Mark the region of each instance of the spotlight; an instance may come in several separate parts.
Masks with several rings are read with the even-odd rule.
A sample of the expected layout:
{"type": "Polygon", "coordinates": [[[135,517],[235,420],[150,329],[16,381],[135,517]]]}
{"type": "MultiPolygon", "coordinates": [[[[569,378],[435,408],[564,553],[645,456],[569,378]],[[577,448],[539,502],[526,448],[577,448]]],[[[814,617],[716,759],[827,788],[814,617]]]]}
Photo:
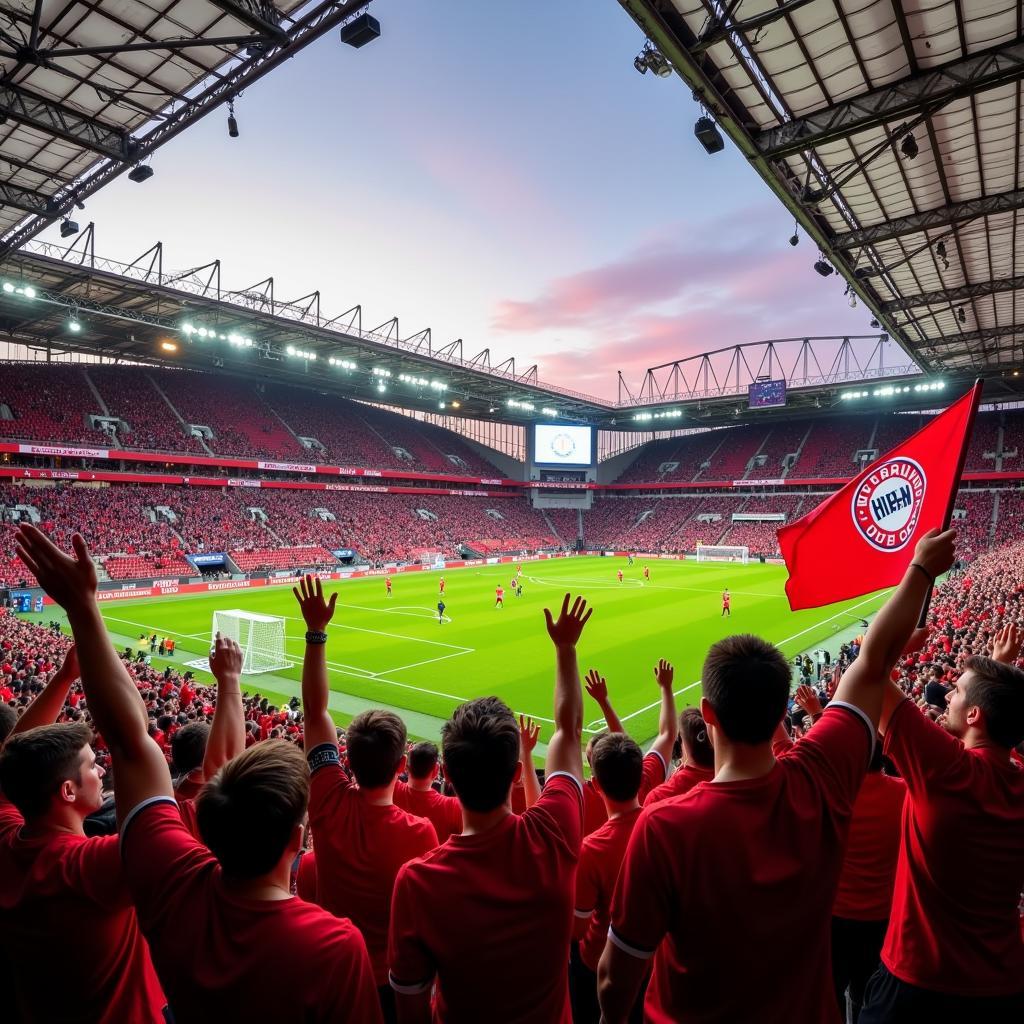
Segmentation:
{"type": "Polygon", "coordinates": [[[907,160],[913,160],[919,155],[919,148],[913,133],[908,133],[903,139],[900,145],[900,151],[907,160]]]}
{"type": "Polygon", "coordinates": [[[695,123],[694,134],[708,154],[713,154],[724,150],[724,141],[716,125],[710,117],[703,116],[695,123]]]}
{"type": "Polygon", "coordinates": [[[170,353],[176,352],[178,350],[178,346],[173,342],[165,340],[160,343],[161,350],[170,353]]]}
{"type": "Polygon", "coordinates": [[[956,307],[956,313],[957,319],[960,324],[966,324],[967,318],[966,311],[963,306],[956,307]]]}
{"type": "Polygon", "coordinates": [[[943,264],[943,269],[949,270],[949,264],[945,242],[941,240],[937,244],[935,252],[938,258],[943,264]]]}
{"type": "Polygon", "coordinates": [[[72,316],[68,323],[68,329],[73,333],[80,333],[82,328],[81,324],[77,318],[77,314],[72,314],[72,316]]]}
{"type": "Polygon", "coordinates": [[[151,166],[140,164],[135,167],[129,172],[128,176],[130,180],[137,183],[141,183],[147,180],[153,176],[154,172],[151,166]]]}
{"type": "Polygon", "coordinates": [[[825,259],[823,254],[819,254],[819,258],[813,265],[815,271],[822,277],[827,277],[834,273],[834,268],[825,259]]]}
{"type": "Polygon", "coordinates": [[[798,231],[795,227],[794,233],[789,237],[789,244],[794,247],[798,245],[799,239],[798,231]]]}
{"type": "Polygon", "coordinates": [[[857,306],[857,299],[856,294],[851,291],[849,295],[848,305],[851,309],[855,309],[857,306]]]}
{"type": "Polygon", "coordinates": [[[66,217],[61,223],[60,232],[62,238],[67,238],[71,237],[79,232],[79,226],[77,223],[66,217]]]}
{"type": "Polygon", "coordinates": [[[239,133],[237,121],[234,115],[234,99],[228,101],[228,117],[227,121],[229,137],[234,138],[239,137],[239,133]]]}
{"type": "Polygon", "coordinates": [[[76,204],[77,209],[81,210],[85,210],[85,203],[80,200],[76,200],[76,204]]]}
{"type": "Polygon", "coordinates": [[[880,326],[880,322],[876,318],[872,318],[869,322],[869,327],[873,329],[878,329],[880,326]]]}
{"type": "Polygon", "coordinates": [[[646,74],[648,69],[645,54],[641,53],[634,58],[634,68],[641,74],[646,74]]]}

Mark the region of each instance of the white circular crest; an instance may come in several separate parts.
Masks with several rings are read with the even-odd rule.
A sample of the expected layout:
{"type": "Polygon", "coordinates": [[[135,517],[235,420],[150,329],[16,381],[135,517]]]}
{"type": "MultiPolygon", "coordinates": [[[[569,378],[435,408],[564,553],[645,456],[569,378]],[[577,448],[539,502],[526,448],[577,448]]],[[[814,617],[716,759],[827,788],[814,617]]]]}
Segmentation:
{"type": "Polygon", "coordinates": [[[926,475],[919,463],[914,460],[901,456],[887,460],[874,468],[861,482],[854,493],[851,505],[851,514],[855,525],[865,540],[877,550],[889,552],[899,551],[911,540],[917,527],[927,487],[926,475]]]}

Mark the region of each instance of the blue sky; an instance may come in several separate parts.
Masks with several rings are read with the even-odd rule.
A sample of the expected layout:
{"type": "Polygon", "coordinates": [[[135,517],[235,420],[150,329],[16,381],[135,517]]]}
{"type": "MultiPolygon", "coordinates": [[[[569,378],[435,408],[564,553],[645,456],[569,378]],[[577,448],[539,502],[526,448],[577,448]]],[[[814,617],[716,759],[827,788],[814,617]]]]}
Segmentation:
{"type": "Polygon", "coordinates": [[[154,177],[139,186],[123,177],[89,201],[78,222],[96,221],[98,253],[129,262],[159,239],[165,243],[165,268],[179,270],[221,258],[226,288],[240,288],[273,274],[278,298],[294,298],[318,288],[331,315],[361,302],[367,328],[399,315],[403,336],[431,326],[436,344],[462,337],[469,355],[489,346],[495,362],[513,355],[522,366],[538,362],[540,378],[598,395],[614,396],[617,369],[636,382],[647,366],[732,343],[772,337],[868,333],[869,312],[847,307],[842,281],[818,277],[810,268],[817,254],[806,239],[795,249],[787,245],[793,226],[785,211],[730,143],[717,156],[708,156],[692,136],[698,109],[681,80],[639,75],[631,65],[644,37],[614,0],[522,0],[514,4],[437,0],[378,0],[371,9],[382,25],[381,39],[357,51],[340,44],[336,31],[244,93],[235,105],[242,136],[229,139],[222,109],[166,146],[153,157],[154,177]]]}

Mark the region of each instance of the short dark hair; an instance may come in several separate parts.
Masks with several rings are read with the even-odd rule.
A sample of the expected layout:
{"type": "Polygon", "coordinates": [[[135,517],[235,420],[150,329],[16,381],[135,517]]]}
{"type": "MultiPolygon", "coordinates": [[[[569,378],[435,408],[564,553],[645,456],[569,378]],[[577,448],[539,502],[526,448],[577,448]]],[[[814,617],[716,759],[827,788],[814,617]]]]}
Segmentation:
{"type": "Polygon", "coordinates": [[[81,785],[80,757],[82,750],[92,742],[92,732],[85,724],[69,723],[42,726],[9,736],[0,755],[0,789],[28,822],[47,812],[52,798],[67,779],[81,785]]]}
{"type": "Polygon", "coordinates": [[[1013,748],[1024,740],[1024,672],[1011,665],[1007,665],[984,656],[973,656],[967,659],[965,667],[975,675],[967,686],[964,696],[967,704],[979,707],[984,714],[985,726],[988,737],[1000,747],[1013,748]]]}
{"type": "Polygon", "coordinates": [[[768,743],[787,709],[792,667],[775,646],[756,636],[743,634],[724,638],[711,647],[705,660],[702,672],[703,693],[713,709],[723,731],[730,741],[750,744],[768,743]]]}
{"type": "Polygon", "coordinates": [[[18,715],[14,708],[9,704],[4,702],[0,702],[0,745],[4,744],[3,743],[13,730],[18,720],[18,715]]]}
{"type": "Polygon", "coordinates": [[[224,765],[202,790],[196,801],[196,816],[201,837],[229,876],[240,879],[254,878],[266,873],[278,863],[287,846],[296,825],[302,822],[307,809],[309,792],[309,773],[304,754],[290,742],[269,740],[254,745],[224,765]]]}
{"type": "Polygon", "coordinates": [[[357,782],[362,789],[378,788],[387,784],[394,778],[406,749],[407,737],[406,726],[400,717],[391,712],[378,709],[373,709],[361,713],[352,720],[347,733],[347,748],[349,763],[357,782]]]}
{"type": "Polygon", "coordinates": [[[191,722],[176,731],[171,740],[171,750],[174,773],[185,775],[203,764],[211,726],[204,722],[191,722]]]}
{"type": "Polygon", "coordinates": [[[519,759],[520,732],[511,709],[498,697],[484,697],[460,705],[442,728],[442,745],[445,774],[463,805],[473,811],[486,812],[499,807],[508,797],[519,759]]]}
{"type": "Polygon", "coordinates": [[[424,741],[414,745],[408,755],[408,770],[411,778],[424,779],[432,776],[439,760],[439,750],[435,743],[428,741],[424,741]]]}
{"type": "Polygon", "coordinates": [[[594,744],[591,764],[592,770],[600,788],[610,799],[621,802],[632,800],[637,796],[643,777],[643,754],[638,744],[625,733],[607,733],[594,744]]]}
{"type": "Polygon", "coordinates": [[[701,767],[710,768],[714,766],[714,751],[704,719],[699,709],[695,707],[686,707],[680,715],[680,733],[690,754],[695,762],[701,767]]]}

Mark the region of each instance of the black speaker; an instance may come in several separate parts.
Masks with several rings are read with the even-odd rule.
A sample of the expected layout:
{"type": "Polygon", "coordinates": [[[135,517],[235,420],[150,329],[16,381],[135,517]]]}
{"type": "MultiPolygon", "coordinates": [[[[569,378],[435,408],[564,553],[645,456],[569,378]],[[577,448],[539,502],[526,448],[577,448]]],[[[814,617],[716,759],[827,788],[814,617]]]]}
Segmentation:
{"type": "Polygon", "coordinates": [[[342,42],[359,49],[380,36],[380,23],[368,13],[364,13],[343,26],[340,32],[340,38],[342,42]]]}

